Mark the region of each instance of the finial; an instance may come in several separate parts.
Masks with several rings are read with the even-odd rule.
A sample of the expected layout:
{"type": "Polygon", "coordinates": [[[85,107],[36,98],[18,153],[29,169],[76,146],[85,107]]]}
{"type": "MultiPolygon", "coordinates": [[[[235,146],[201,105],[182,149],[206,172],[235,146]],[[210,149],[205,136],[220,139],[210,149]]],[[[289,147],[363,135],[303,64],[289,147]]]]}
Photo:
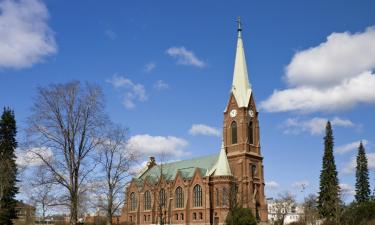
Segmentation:
{"type": "Polygon", "coordinates": [[[238,30],[237,28],[238,33],[238,37],[241,37],[242,26],[240,25],[242,25],[240,17],[238,17],[236,23],[237,21],[238,26],[238,30]]]}

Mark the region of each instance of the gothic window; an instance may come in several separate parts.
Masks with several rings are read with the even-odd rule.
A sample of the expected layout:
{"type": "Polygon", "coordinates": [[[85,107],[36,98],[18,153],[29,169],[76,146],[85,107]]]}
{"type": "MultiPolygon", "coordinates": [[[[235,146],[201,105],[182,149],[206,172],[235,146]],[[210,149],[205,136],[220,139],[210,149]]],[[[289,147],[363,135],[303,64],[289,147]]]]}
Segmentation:
{"type": "Polygon", "coordinates": [[[166,205],[166,194],[165,189],[161,189],[159,192],[159,202],[162,207],[165,207],[166,205]]]}
{"type": "Polygon", "coordinates": [[[150,210],[151,208],[151,196],[150,191],[146,191],[144,194],[144,210],[150,210]]]}
{"type": "Polygon", "coordinates": [[[219,190],[220,189],[216,188],[216,206],[217,206],[221,205],[218,203],[220,203],[219,196],[219,190]]]}
{"type": "Polygon", "coordinates": [[[228,204],[228,200],[229,194],[227,188],[224,187],[223,189],[223,193],[222,202],[223,206],[227,206],[228,204]]]}
{"type": "Polygon", "coordinates": [[[130,195],[130,209],[131,211],[135,211],[137,206],[137,200],[134,192],[133,191],[130,195]]]}
{"type": "Polygon", "coordinates": [[[202,220],[203,218],[203,213],[200,212],[199,215],[199,219],[202,220]]]}
{"type": "Polygon", "coordinates": [[[177,187],[175,193],[175,207],[178,208],[183,208],[184,197],[182,188],[181,187],[177,187]]]}
{"type": "Polygon", "coordinates": [[[184,220],[184,214],[182,212],[180,215],[181,220],[184,220]]]}
{"type": "Polygon", "coordinates": [[[193,213],[193,220],[194,220],[198,219],[196,217],[196,213],[193,213]]]}
{"type": "Polygon", "coordinates": [[[194,207],[198,207],[202,206],[202,191],[201,186],[197,184],[197,185],[194,186],[193,191],[193,197],[194,207]]]}
{"type": "Polygon", "coordinates": [[[232,140],[232,144],[236,144],[237,142],[237,124],[234,120],[231,125],[231,132],[232,140]]]}
{"type": "Polygon", "coordinates": [[[248,127],[248,140],[249,144],[254,144],[254,138],[253,131],[254,133],[253,127],[253,123],[254,122],[250,121],[248,127]]]}
{"type": "Polygon", "coordinates": [[[252,177],[256,177],[257,175],[257,168],[256,164],[251,164],[251,171],[252,177]]]}

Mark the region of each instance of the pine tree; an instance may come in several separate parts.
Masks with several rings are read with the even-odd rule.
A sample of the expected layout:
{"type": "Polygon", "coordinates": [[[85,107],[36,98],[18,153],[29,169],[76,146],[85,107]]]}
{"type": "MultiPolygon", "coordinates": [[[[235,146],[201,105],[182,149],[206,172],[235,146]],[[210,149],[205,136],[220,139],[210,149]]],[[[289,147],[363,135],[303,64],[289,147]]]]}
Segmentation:
{"type": "Polygon", "coordinates": [[[357,160],[356,173],[356,193],[355,198],[358,203],[360,203],[365,202],[370,200],[370,193],[371,195],[369,180],[368,163],[366,155],[364,146],[363,145],[361,141],[358,150],[357,160]]]}
{"type": "Polygon", "coordinates": [[[17,201],[15,200],[15,196],[18,192],[18,187],[16,186],[17,178],[17,171],[15,150],[17,146],[17,143],[15,139],[16,133],[16,124],[14,116],[14,112],[8,108],[4,108],[4,110],[0,120],[0,225],[12,225],[12,219],[16,219],[16,213],[15,209],[17,201]]]}
{"type": "Polygon", "coordinates": [[[322,168],[320,176],[320,189],[318,201],[318,208],[320,215],[330,221],[337,221],[339,209],[340,209],[341,203],[339,196],[340,191],[335,162],[333,152],[334,141],[332,129],[330,121],[328,121],[326,127],[324,141],[324,152],[323,159],[322,168]]]}

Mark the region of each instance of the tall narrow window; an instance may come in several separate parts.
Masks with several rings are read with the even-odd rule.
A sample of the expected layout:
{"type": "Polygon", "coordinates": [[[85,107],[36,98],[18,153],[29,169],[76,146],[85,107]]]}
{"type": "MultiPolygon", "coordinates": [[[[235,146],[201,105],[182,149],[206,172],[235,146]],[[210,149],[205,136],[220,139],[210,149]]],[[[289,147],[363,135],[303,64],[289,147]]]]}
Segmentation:
{"type": "Polygon", "coordinates": [[[134,192],[133,191],[130,195],[130,209],[131,211],[135,211],[137,206],[137,200],[134,192]]]}
{"type": "Polygon", "coordinates": [[[166,194],[165,189],[161,189],[159,192],[159,202],[162,207],[165,207],[166,205],[166,194]]]}
{"type": "Polygon", "coordinates": [[[197,185],[194,186],[193,191],[193,199],[194,207],[198,207],[202,206],[202,191],[201,186],[197,184],[197,185]]]}
{"type": "Polygon", "coordinates": [[[216,188],[216,206],[219,206],[220,205],[219,194],[219,190],[220,189],[216,188]]]}
{"type": "Polygon", "coordinates": [[[151,208],[151,196],[150,191],[146,191],[144,194],[144,210],[150,210],[151,208]]]}
{"type": "Polygon", "coordinates": [[[232,138],[232,144],[236,144],[237,142],[237,125],[235,121],[233,121],[231,125],[231,132],[232,136],[231,134],[232,138]]]}
{"type": "Polygon", "coordinates": [[[175,192],[175,207],[178,208],[183,208],[183,204],[184,198],[183,191],[181,187],[177,187],[176,191],[175,192]]]}
{"type": "Polygon", "coordinates": [[[228,204],[229,193],[227,189],[227,188],[224,187],[223,189],[222,204],[223,206],[227,206],[228,204]]]}
{"type": "Polygon", "coordinates": [[[250,121],[248,127],[248,140],[249,144],[254,144],[254,136],[253,131],[254,133],[253,127],[253,123],[254,122],[250,121]]]}

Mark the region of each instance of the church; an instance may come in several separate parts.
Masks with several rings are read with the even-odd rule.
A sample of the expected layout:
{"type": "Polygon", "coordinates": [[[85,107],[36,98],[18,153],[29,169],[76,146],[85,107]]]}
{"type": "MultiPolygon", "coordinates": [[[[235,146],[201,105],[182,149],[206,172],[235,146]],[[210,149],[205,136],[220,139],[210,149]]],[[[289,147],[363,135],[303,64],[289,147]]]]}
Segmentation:
{"type": "Polygon", "coordinates": [[[134,178],[126,189],[126,201],[122,210],[121,220],[136,224],[175,224],[218,225],[225,224],[227,213],[236,206],[240,206],[251,209],[254,215],[260,221],[267,221],[267,205],[264,190],[264,171],[261,152],[258,114],[248,74],[242,37],[241,23],[239,21],[238,30],[237,45],[232,85],[229,98],[224,112],[223,129],[223,140],[219,154],[168,163],[157,163],[154,157],[151,157],[146,167],[134,178]]]}

